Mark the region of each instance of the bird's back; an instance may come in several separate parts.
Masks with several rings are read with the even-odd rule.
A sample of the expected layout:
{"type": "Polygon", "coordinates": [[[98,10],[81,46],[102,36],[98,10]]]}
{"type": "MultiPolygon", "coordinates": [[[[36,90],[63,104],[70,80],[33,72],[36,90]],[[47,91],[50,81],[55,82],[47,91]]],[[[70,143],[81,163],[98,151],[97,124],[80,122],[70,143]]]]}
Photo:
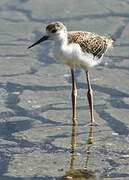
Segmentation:
{"type": "Polygon", "coordinates": [[[96,34],[90,32],[74,31],[70,31],[72,32],[68,32],[68,41],[69,45],[71,43],[78,43],[80,46],[83,52],[86,53],[92,54],[94,57],[101,58],[107,50],[108,48],[112,46],[113,40],[110,38],[104,36],[100,36],[96,34]]]}

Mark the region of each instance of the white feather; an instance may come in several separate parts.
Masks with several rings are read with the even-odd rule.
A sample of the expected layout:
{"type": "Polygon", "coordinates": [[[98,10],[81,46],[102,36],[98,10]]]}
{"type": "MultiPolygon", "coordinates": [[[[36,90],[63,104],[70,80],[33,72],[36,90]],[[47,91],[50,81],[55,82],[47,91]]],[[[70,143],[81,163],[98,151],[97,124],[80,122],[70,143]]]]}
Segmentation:
{"type": "Polygon", "coordinates": [[[66,43],[60,44],[56,43],[54,48],[53,51],[54,56],[56,60],[60,61],[61,63],[69,65],[72,68],[84,68],[82,69],[87,70],[92,67],[99,64],[101,62],[102,58],[98,59],[100,58],[95,57],[91,54],[87,53],[84,53],[81,49],[80,45],[76,43],[72,43],[68,45],[66,43]]]}

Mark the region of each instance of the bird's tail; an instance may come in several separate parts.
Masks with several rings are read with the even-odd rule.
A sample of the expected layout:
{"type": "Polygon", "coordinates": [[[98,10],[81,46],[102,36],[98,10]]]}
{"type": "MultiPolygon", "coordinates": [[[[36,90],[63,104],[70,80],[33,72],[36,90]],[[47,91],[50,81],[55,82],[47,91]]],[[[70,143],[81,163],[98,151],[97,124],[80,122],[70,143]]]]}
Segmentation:
{"type": "Polygon", "coordinates": [[[114,42],[116,41],[115,37],[112,35],[110,35],[109,38],[110,39],[114,42]]]}
{"type": "Polygon", "coordinates": [[[113,46],[115,41],[116,41],[114,37],[111,35],[110,35],[108,39],[108,48],[112,48],[113,46]]]}

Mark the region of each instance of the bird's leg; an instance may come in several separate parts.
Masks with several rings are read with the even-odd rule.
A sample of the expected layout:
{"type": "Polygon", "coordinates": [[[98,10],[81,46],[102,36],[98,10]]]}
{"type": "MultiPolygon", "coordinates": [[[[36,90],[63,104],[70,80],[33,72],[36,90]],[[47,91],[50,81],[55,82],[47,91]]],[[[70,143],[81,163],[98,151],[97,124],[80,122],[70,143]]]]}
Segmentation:
{"type": "Polygon", "coordinates": [[[86,71],[87,82],[88,86],[88,90],[87,95],[90,108],[91,120],[91,125],[95,124],[94,123],[94,118],[93,105],[93,95],[91,86],[90,81],[89,73],[90,72],[86,71]]]}
{"type": "Polygon", "coordinates": [[[77,91],[76,84],[74,76],[74,71],[75,70],[71,69],[72,83],[72,95],[71,93],[72,99],[72,103],[73,115],[72,119],[73,117],[73,125],[77,124],[76,123],[76,101],[77,91]]]}

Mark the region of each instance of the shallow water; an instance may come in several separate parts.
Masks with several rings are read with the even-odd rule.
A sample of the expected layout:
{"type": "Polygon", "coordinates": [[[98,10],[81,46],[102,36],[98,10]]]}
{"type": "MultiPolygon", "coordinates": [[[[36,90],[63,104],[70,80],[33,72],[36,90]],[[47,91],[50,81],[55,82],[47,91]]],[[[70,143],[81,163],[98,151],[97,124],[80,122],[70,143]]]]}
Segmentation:
{"type": "Polygon", "coordinates": [[[129,83],[128,85],[129,69],[128,63],[129,55],[129,32],[129,2],[126,0],[122,1],[118,0],[95,0],[82,2],[75,0],[68,1],[58,0],[53,1],[49,0],[36,0],[15,0],[11,1],[7,0],[0,0],[0,15],[1,19],[0,32],[0,60],[1,64],[0,69],[0,163],[0,180],[39,180],[64,179],[69,172],[72,162],[72,174],[77,175],[81,174],[93,175],[92,179],[98,178],[103,179],[125,180],[129,178],[129,83]],[[91,71],[91,79],[94,96],[95,120],[98,125],[94,127],[92,137],[92,143],[88,147],[88,140],[90,129],[88,125],[90,121],[89,110],[86,94],[87,90],[86,80],[84,72],[76,69],[76,79],[78,91],[77,106],[77,116],[76,135],[72,136],[72,122],[71,118],[72,114],[71,103],[71,79],[68,67],[59,65],[51,56],[52,43],[48,42],[36,47],[31,50],[27,50],[27,47],[40,38],[44,33],[45,26],[51,21],[61,21],[71,30],[84,30],[94,32],[103,35],[112,35],[116,40],[114,48],[104,58],[102,64],[98,66],[91,71]]]}

